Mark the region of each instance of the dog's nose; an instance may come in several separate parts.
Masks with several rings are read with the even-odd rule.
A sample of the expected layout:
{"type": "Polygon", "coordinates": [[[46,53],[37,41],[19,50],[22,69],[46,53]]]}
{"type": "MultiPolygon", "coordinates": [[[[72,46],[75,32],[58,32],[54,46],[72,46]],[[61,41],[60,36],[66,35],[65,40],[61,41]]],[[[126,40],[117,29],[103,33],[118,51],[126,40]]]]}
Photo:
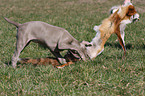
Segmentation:
{"type": "Polygon", "coordinates": [[[136,17],[136,21],[139,21],[141,19],[137,18],[136,17]]]}
{"type": "Polygon", "coordinates": [[[139,21],[139,18],[135,18],[134,17],[133,22],[135,22],[139,21]]]}

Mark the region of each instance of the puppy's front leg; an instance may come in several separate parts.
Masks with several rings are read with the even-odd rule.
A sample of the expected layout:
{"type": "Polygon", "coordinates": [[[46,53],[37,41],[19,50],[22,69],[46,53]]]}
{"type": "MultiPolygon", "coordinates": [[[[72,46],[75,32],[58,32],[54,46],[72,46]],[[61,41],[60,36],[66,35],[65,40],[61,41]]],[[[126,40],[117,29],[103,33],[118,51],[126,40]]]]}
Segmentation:
{"type": "Polygon", "coordinates": [[[65,59],[61,56],[60,52],[51,51],[54,56],[58,59],[59,63],[63,64],[67,63],[65,59]]]}
{"type": "Polygon", "coordinates": [[[63,43],[60,47],[59,45],[59,49],[65,49],[70,50],[74,50],[78,52],[80,56],[83,60],[84,61],[85,61],[90,58],[88,56],[87,53],[88,52],[84,52],[83,53],[84,49],[80,47],[82,46],[75,44],[77,45],[73,45],[68,43],[63,43]]]}
{"type": "Polygon", "coordinates": [[[117,32],[116,34],[118,38],[119,42],[122,47],[124,51],[124,56],[125,58],[126,50],[126,49],[122,39],[121,36],[120,32],[117,32]]]}

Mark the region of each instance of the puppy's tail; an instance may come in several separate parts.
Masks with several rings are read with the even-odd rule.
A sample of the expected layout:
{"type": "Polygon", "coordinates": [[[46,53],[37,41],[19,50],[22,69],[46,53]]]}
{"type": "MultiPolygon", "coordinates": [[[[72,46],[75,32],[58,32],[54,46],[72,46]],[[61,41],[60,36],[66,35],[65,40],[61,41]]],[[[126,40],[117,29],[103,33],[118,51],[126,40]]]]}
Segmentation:
{"type": "Polygon", "coordinates": [[[14,25],[18,28],[21,24],[18,23],[10,20],[8,18],[4,17],[5,20],[10,23],[14,25]]]}

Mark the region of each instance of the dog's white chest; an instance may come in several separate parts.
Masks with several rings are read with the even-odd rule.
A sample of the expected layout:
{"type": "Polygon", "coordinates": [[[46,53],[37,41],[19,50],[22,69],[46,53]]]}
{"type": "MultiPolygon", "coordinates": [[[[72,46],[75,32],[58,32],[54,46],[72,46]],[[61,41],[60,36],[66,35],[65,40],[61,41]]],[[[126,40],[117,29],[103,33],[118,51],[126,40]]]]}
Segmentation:
{"type": "Polygon", "coordinates": [[[98,32],[97,33],[96,35],[91,42],[93,45],[94,46],[88,47],[87,48],[87,52],[90,58],[93,59],[94,58],[102,52],[103,50],[101,46],[102,42],[100,34],[100,31],[98,30],[94,30],[98,32]]]}

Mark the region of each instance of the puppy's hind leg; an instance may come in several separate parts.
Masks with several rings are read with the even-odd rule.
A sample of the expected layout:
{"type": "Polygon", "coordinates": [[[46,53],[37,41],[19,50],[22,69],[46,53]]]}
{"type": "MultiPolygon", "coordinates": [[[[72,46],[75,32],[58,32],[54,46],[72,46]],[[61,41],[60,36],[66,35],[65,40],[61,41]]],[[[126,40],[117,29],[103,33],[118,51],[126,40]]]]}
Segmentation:
{"type": "Polygon", "coordinates": [[[16,68],[17,65],[16,64],[18,60],[19,56],[21,52],[24,48],[28,42],[25,40],[22,39],[24,38],[18,38],[17,41],[16,45],[16,49],[12,57],[12,64],[13,68],[16,68]]]}
{"type": "Polygon", "coordinates": [[[121,33],[121,37],[123,41],[123,42],[125,46],[124,36],[125,38],[125,32],[123,31],[119,32],[121,33]]]}
{"type": "Polygon", "coordinates": [[[120,33],[118,32],[116,32],[116,34],[118,38],[119,42],[122,47],[124,51],[124,56],[125,58],[126,50],[125,45],[124,44],[120,33]]]}
{"type": "MultiPolygon", "coordinates": [[[[126,32],[122,31],[120,32],[123,43],[125,46],[124,36],[125,38],[125,33],[126,32]]],[[[117,42],[119,39],[116,39],[117,42]]]]}

